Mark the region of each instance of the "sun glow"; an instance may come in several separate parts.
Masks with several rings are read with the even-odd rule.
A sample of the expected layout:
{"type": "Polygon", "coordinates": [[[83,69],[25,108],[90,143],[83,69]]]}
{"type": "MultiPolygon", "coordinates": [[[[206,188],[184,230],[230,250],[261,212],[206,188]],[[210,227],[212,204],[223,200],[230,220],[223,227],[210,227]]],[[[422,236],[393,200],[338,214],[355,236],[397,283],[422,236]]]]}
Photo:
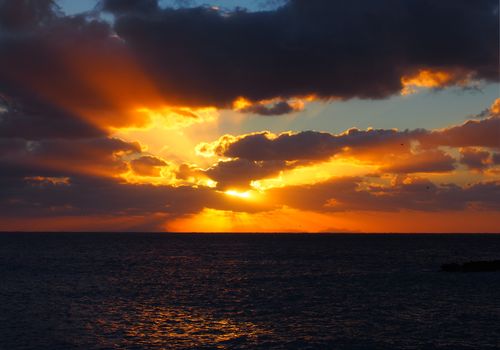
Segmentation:
{"type": "Polygon", "coordinates": [[[260,192],[263,192],[270,189],[288,186],[305,185],[326,181],[334,177],[357,176],[361,176],[368,173],[374,173],[379,167],[375,164],[371,164],[347,158],[348,159],[335,159],[311,165],[303,166],[283,171],[277,176],[251,181],[251,187],[260,192]]]}
{"type": "Polygon", "coordinates": [[[252,106],[252,102],[251,102],[247,99],[243,97],[240,97],[233,101],[233,109],[238,111],[252,106]]]}
{"type": "Polygon", "coordinates": [[[251,191],[242,192],[234,190],[229,190],[224,192],[226,195],[239,198],[246,199],[250,199],[252,196],[251,191]]]}
{"type": "Polygon", "coordinates": [[[218,114],[216,108],[212,107],[208,107],[195,109],[184,107],[177,108],[166,106],[157,109],[141,108],[136,109],[136,113],[147,115],[150,121],[149,128],[152,129],[180,129],[188,127],[194,124],[213,122],[217,120],[218,114]]]}
{"type": "Polygon", "coordinates": [[[348,229],[343,229],[343,227],[350,227],[358,222],[351,219],[346,220],[342,217],[333,217],[329,215],[307,211],[302,211],[286,207],[282,207],[273,210],[251,213],[220,210],[205,208],[201,212],[191,215],[175,219],[165,224],[165,231],[182,232],[321,232],[325,231],[332,232],[348,232],[348,229]]]}

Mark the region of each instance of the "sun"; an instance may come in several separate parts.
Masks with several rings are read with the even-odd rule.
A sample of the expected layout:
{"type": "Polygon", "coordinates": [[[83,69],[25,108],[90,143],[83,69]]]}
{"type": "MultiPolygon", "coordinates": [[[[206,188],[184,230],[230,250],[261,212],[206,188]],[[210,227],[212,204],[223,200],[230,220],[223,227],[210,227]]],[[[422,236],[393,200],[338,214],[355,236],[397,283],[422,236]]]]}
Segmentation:
{"type": "Polygon", "coordinates": [[[251,191],[242,192],[234,190],[230,190],[223,192],[227,195],[244,199],[250,199],[251,197],[251,191]]]}

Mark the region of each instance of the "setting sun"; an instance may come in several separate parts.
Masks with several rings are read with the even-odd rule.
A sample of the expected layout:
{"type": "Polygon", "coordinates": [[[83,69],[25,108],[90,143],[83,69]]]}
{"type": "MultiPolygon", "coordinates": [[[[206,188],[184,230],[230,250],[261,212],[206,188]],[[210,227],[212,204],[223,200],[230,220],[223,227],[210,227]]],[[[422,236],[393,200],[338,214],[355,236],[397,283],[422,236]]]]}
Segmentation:
{"type": "MultiPolygon", "coordinates": [[[[204,221],[207,227],[195,227],[201,231],[267,230],[258,224],[264,216],[288,223],[283,217],[292,216],[303,233],[324,230],[409,232],[415,229],[411,219],[434,212],[425,230],[445,232],[456,229],[455,222],[464,217],[474,217],[474,227],[488,233],[500,230],[498,220],[492,219],[499,209],[500,167],[500,101],[498,93],[498,39],[498,4],[494,1],[461,2],[442,0],[445,5],[427,4],[420,12],[406,1],[397,2],[395,11],[383,1],[362,1],[362,7],[333,0],[233,1],[209,0],[204,7],[201,1],[117,0],[0,0],[0,189],[0,230],[90,230],[111,231],[109,222],[120,223],[120,230],[145,231],[184,231],[179,222],[193,229],[185,220],[216,212],[240,224],[215,226],[213,219],[204,221]],[[424,14],[432,29],[416,31],[424,14]],[[446,25],[442,12],[449,7],[447,17],[462,21],[446,25]],[[371,215],[384,219],[382,223],[366,222],[371,215]],[[322,217],[323,228],[307,218],[322,217]],[[393,212],[406,220],[388,219],[393,212]]],[[[465,231],[475,231],[473,227],[459,226],[465,231]]]]}
{"type": "Polygon", "coordinates": [[[175,350],[198,349],[498,349],[500,316],[497,305],[500,267],[500,44],[499,0],[0,0],[0,313],[0,349],[36,349],[168,349],[175,350]]]}
{"type": "Polygon", "coordinates": [[[252,195],[251,191],[241,192],[234,190],[229,190],[224,192],[226,195],[239,198],[245,199],[249,199],[253,196],[252,195]]]}

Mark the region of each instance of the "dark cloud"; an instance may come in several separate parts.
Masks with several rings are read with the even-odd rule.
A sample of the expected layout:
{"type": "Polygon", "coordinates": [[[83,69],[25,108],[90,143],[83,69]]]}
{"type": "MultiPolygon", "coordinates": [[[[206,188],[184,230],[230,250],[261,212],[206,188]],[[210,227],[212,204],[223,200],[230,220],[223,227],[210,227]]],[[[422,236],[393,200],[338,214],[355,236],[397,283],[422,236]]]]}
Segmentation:
{"type": "MultiPolygon", "coordinates": [[[[3,133],[19,135],[24,131],[27,138],[74,137],[93,137],[104,134],[112,127],[139,126],[148,123],[148,117],[133,110],[140,106],[147,105],[153,108],[159,105],[161,100],[124,43],[114,35],[109,24],[83,15],[68,17],[54,16],[45,25],[22,32],[1,32],[0,37],[0,105],[7,105],[9,112],[2,115],[0,122],[3,133]]],[[[18,2],[31,3],[27,0],[18,2]]]]}
{"type": "Polygon", "coordinates": [[[465,1],[448,0],[432,1],[412,0],[395,2],[390,0],[321,1],[291,0],[284,6],[274,11],[262,12],[237,11],[233,13],[222,12],[206,7],[186,9],[159,9],[145,16],[141,11],[120,15],[116,18],[115,29],[118,34],[137,55],[165,93],[178,104],[227,106],[241,95],[255,102],[277,97],[286,98],[313,94],[321,98],[382,98],[401,91],[401,76],[414,74],[423,68],[464,72],[479,79],[498,81],[498,4],[496,0],[465,1]]]}
{"type": "Polygon", "coordinates": [[[481,147],[500,148],[500,117],[494,115],[486,119],[478,120],[470,120],[461,125],[435,131],[426,135],[422,135],[419,139],[424,146],[432,147],[439,146],[464,147],[481,147]]]}
{"type": "Polygon", "coordinates": [[[8,182],[8,178],[0,177],[0,217],[24,217],[28,218],[39,217],[105,215],[110,217],[145,216],[158,213],[168,215],[169,219],[183,215],[197,213],[204,208],[250,212],[266,210],[271,207],[262,203],[245,202],[231,197],[207,187],[201,187],[182,186],[178,187],[143,184],[132,184],[124,183],[118,179],[87,176],[74,176],[69,179],[67,184],[39,180],[27,178],[8,182]]]}
{"type": "Polygon", "coordinates": [[[390,186],[371,184],[362,178],[338,178],[314,185],[292,186],[270,190],[270,197],[277,203],[281,203],[298,209],[322,211],[347,211],[351,210],[384,211],[416,210],[423,211],[462,210],[468,209],[499,210],[500,205],[497,199],[500,194],[500,183],[495,181],[475,184],[467,187],[462,187],[452,184],[437,185],[427,179],[407,177],[402,177],[390,186]]]}
{"type": "Polygon", "coordinates": [[[263,161],[257,162],[244,159],[237,159],[235,160],[225,161],[219,162],[204,172],[209,177],[218,183],[217,187],[222,190],[231,189],[245,189],[250,187],[250,182],[253,180],[257,180],[278,175],[283,170],[291,168],[285,161],[263,161]]]}
{"type": "Polygon", "coordinates": [[[0,36],[0,94],[10,98],[23,107],[2,120],[9,130],[24,126],[33,119],[30,137],[51,137],[62,134],[74,124],[93,136],[112,127],[139,126],[148,123],[146,116],[131,112],[137,105],[152,108],[164,105],[229,107],[241,95],[253,102],[274,99],[282,101],[271,105],[254,103],[248,112],[264,115],[284,114],[293,111],[294,106],[284,101],[295,96],[315,96],[319,98],[382,98],[401,91],[401,76],[412,76],[422,69],[444,70],[491,81],[498,81],[498,3],[494,0],[465,1],[448,0],[432,1],[412,0],[396,2],[389,0],[362,1],[292,0],[273,11],[249,12],[240,9],[233,12],[218,11],[208,7],[160,9],[156,0],[105,0],[100,2],[100,9],[115,14],[114,24],[86,15],[67,17],[62,15],[52,0],[1,0],[0,25],[4,30],[0,36]],[[54,125],[54,131],[50,132],[43,125],[45,121],[54,125]]]}
{"type": "Polygon", "coordinates": [[[214,144],[201,146],[199,150],[212,149],[217,155],[235,158],[241,158],[254,161],[285,160],[289,161],[298,160],[326,160],[341,152],[352,154],[367,153],[373,153],[378,149],[384,149],[389,153],[409,153],[411,139],[427,132],[423,130],[405,131],[374,129],[363,130],[351,129],[344,133],[336,135],[324,132],[308,131],[293,133],[283,133],[275,137],[267,132],[251,134],[233,138],[223,136],[214,144]]]}
{"type": "Polygon", "coordinates": [[[499,210],[500,183],[492,181],[462,187],[452,184],[437,185],[426,179],[402,177],[390,185],[379,185],[371,183],[363,178],[338,178],[316,184],[272,189],[267,191],[265,202],[243,201],[207,187],[182,186],[178,187],[123,183],[119,179],[85,176],[76,176],[69,178],[27,178],[10,181],[5,177],[0,177],[0,217],[8,218],[21,217],[29,218],[44,217],[81,217],[99,215],[110,217],[128,217],[133,216],[146,217],[156,214],[165,214],[164,220],[197,213],[206,208],[239,212],[259,212],[272,210],[286,206],[301,210],[312,210],[321,212],[358,211],[389,211],[412,210],[424,211],[499,210]]]}
{"type": "Polygon", "coordinates": [[[472,170],[482,171],[490,166],[490,153],[487,151],[469,148],[465,148],[460,151],[461,155],[460,162],[465,165],[472,170]]]}
{"type": "Polygon", "coordinates": [[[222,189],[233,188],[245,189],[250,187],[251,181],[265,178],[276,177],[280,172],[321,162],[337,155],[349,158],[353,157],[366,162],[380,166],[380,173],[404,174],[419,173],[440,173],[454,171],[456,160],[450,155],[439,149],[412,151],[410,147],[411,140],[410,136],[418,135],[421,131],[399,133],[392,130],[374,130],[362,131],[353,128],[346,133],[338,135],[333,135],[325,133],[307,132],[295,134],[283,134],[275,138],[270,138],[267,133],[251,134],[235,141],[241,147],[233,147],[231,143],[224,153],[224,146],[214,146],[221,151],[220,156],[235,157],[231,160],[219,162],[203,173],[218,183],[218,187],[222,189]],[[279,159],[282,155],[284,159],[279,159]]]}
{"type": "Polygon", "coordinates": [[[380,169],[382,173],[395,173],[406,174],[423,172],[427,173],[442,172],[448,172],[455,169],[455,159],[442,151],[438,150],[432,150],[408,155],[409,156],[394,159],[394,161],[380,169]]]}
{"type": "Polygon", "coordinates": [[[26,141],[21,139],[4,139],[0,138],[0,157],[4,157],[24,150],[26,146],[26,141]]]}
{"type": "Polygon", "coordinates": [[[161,159],[157,157],[151,156],[143,156],[133,160],[130,163],[132,170],[138,175],[143,176],[158,177],[160,176],[161,168],[168,165],[168,163],[161,159]]]}
{"type": "MultiPolygon", "coordinates": [[[[328,160],[334,157],[352,158],[372,164],[380,166],[380,172],[398,174],[448,172],[455,170],[456,159],[441,148],[445,147],[462,148],[460,162],[470,169],[479,170],[488,168],[494,162],[488,151],[472,148],[500,149],[500,118],[492,112],[488,118],[480,120],[470,120],[461,125],[437,130],[426,130],[422,129],[398,131],[393,129],[370,129],[366,130],[352,129],[337,135],[324,132],[306,131],[295,133],[288,132],[277,135],[265,132],[237,136],[225,135],[215,142],[198,145],[198,153],[227,157],[245,164],[266,164],[266,162],[282,162],[281,170],[328,160]]],[[[233,172],[238,179],[238,173],[226,170],[228,179],[233,172]]],[[[253,172],[249,170],[243,173],[250,177],[253,172]]],[[[214,168],[219,172],[225,169],[214,168]]],[[[223,178],[220,172],[216,177],[223,178]]]]}
{"type": "MultiPolygon", "coordinates": [[[[29,139],[51,138],[55,137],[70,138],[93,137],[103,135],[103,131],[80,113],[84,108],[94,109],[103,104],[103,98],[89,89],[77,76],[77,72],[73,71],[64,60],[71,48],[76,49],[84,36],[87,41],[97,40],[98,27],[105,28],[106,24],[87,24],[83,17],[73,18],[52,19],[53,26],[48,26],[22,34],[0,35],[0,103],[6,107],[7,112],[0,115],[0,133],[2,137],[23,137],[29,139]]],[[[18,1],[18,3],[32,3],[28,1],[18,1]]]]}
{"type": "Polygon", "coordinates": [[[245,113],[250,113],[265,116],[271,116],[288,114],[294,112],[301,110],[296,108],[287,102],[285,101],[281,101],[271,105],[259,104],[254,104],[248,107],[244,108],[238,111],[245,113]]]}
{"type": "Polygon", "coordinates": [[[41,24],[47,23],[49,21],[54,18],[59,9],[55,1],[53,0],[0,0],[0,29],[11,31],[18,31],[31,29],[41,24]]]}
{"type": "Polygon", "coordinates": [[[395,172],[404,172],[405,168],[409,172],[416,172],[423,171],[427,168],[431,171],[444,171],[453,169],[453,158],[436,149],[441,146],[458,147],[484,147],[496,149],[500,148],[500,118],[493,116],[480,120],[470,120],[461,125],[451,127],[439,130],[430,131],[422,129],[398,131],[393,129],[374,129],[360,130],[354,128],[337,135],[324,132],[306,131],[295,133],[283,133],[276,136],[267,132],[249,134],[236,137],[229,135],[225,135],[215,142],[210,144],[201,144],[198,149],[200,153],[213,153],[220,156],[245,159],[255,161],[284,160],[288,161],[299,160],[313,160],[317,161],[326,160],[336,155],[350,156],[370,161],[386,162],[395,163],[385,168],[395,172]],[[420,147],[412,151],[412,143],[417,143],[420,147]]]}
{"type": "Polygon", "coordinates": [[[106,135],[105,131],[72,114],[52,106],[45,104],[38,104],[33,101],[28,105],[24,105],[18,109],[13,106],[6,106],[5,112],[0,114],[0,138],[22,138],[30,140],[48,139],[55,138],[76,139],[101,137],[106,135]]]}
{"type": "Polygon", "coordinates": [[[492,160],[495,165],[500,165],[500,153],[494,153],[492,156],[492,160]]]}
{"type": "Polygon", "coordinates": [[[126,142],[115,138],[96,138],[92,139],[80,139],[76,140],[56,139],[37,141],[28,141],[20,139],[0,139],[0,144],[9,151],[0,152],[0,176],[23,178],[29,176],[77,176],[83,174],[106,177],[113,177],[129,171],[128,164],[123,156],[141,153],[141,148],[139,144],[126,142]]]}

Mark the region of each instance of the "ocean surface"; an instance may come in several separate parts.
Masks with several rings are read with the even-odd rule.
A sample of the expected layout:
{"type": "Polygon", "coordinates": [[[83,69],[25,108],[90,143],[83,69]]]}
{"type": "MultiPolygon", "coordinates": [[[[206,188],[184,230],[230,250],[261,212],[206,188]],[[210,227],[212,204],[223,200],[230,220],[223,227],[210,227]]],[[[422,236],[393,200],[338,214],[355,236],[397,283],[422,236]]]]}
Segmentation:
{"type": "Polygon", "coordinates": [[[138,234],[26,234],[0,234],[0,350],[31,349],[69,350],[116,349],[475,349],[500,349],[500,273],[445,273],[439,271],[441,263],[500,258],[500,236],[486,235],[252,235],[230,234],[208,235],[138,234]]]}

